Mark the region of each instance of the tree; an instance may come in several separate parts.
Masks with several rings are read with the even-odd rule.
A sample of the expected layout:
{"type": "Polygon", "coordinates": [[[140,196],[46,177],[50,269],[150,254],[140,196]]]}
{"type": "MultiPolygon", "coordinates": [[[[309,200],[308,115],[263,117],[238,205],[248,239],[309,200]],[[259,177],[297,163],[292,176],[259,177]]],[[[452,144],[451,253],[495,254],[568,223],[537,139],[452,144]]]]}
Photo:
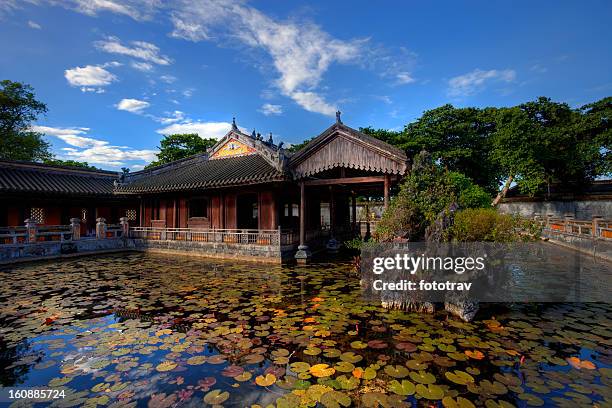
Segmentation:
{"type": "Polygon", "coordinates": [[[361,129],[366,133],[398,147],[405,151],[409,157],[413,157],[423,150],[428,151],[437,162],[449,170],[463,173],[492,194],[497,192],[501,176],[489,158],[490,150],[489,142],[491,133],[495,130],[493,108],[486,109],[468,108],[456,108],[449,104],[424,112],[422,116],[414,122],[406,125],[403,131],[399,132],[368,128],[361,129]]]}
{"type": "Polygon", "coordinates": [[[197,134],[173,134],[171,135],[167,135],[162,139],[158,148],[160,151],[157,155],[157,160],[149,164],[146,168],[157,166],[168,163],[197,154],[206,152],[206,150],[216,144],[217,140],[212,138],[203,139],[197,134]]]}
{"type": "Polygon", "coordinates": [[[302,142],[298,144],[293,144],[285,150],[291,153],[294,153],[298,151],[309,143],[312,139],[307,139],[302,142]]]}
{"type": "Polygon", "coordinates": [[[501,171],[506,181],[502,189],[492,204],[496,205],[505,195],[512,182],[516,183],[521,192],[533,195],[543,190],[548,193],[548,188],[552,182],[566,184],[579,185],[586,184],[601,175],[609,174],[609,150],[604,147],[609,144],[609,106],[607,110],[605,101],[583,109],[573,109],[564,103],[553,102],[549,98],[541,97],[534,101],[525,103],[515,107],[498,109],[496,113],[496,131],[492,134],[491,155],[493,162],[501,171]]]}
{"type": "Polygon", "coordinates": [[[54,158],[52,159],[47,159],[42,162],[46,164],[65,166],[80,168],[96,170],[100,169],[94,166],[90,166],[87,162],[81,162],[73,160],[63,160],[54,158]]]}
{"type": "Polygon", "coordinates": [[[425,236],[426,231],[441,215],[454,207],[465,208],[481,207],[487,205],[490,201],[490,196],[480,187],[476,185],[465,175],[455,172],[450,172],[433,161],[433,157],[427,152],[423,151],[415,156],[411,170],[400,186],[399,194],[392,201],[377,226],[374,236],[379,241],[390,241],[397,237],[406,238],[410,240],[422,240],[425,236]]]}
{"type": "Polygon", "coordinates": [[[53,156],[49,151],[49,144],[42,139],[42,135],[31,130],[31,125],[39,116],[47,112],[47,106],[36,99],[33,89],[30,85],[3,79],[0,83],[0,159],[34,161],[49,159],[53,156]]]}

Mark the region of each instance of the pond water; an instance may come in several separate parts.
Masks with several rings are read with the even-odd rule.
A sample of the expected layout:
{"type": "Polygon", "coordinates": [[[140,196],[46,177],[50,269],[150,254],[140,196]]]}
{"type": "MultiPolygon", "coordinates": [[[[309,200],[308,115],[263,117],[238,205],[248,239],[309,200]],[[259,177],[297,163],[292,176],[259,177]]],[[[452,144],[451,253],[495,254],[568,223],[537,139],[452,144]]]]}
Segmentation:
{"type": "MultiPolygon", "coordinates": [[[[0,386],[65,389],[65,397],[34,406],[182,407],[201,406],[326,406],[400,407],[404,406],[489,407],[532,406],[610,406],[612,402],[612,307],[611,303],[518,305],[487,310],[487,319],[465,324],[442,313],[430,315],[385,310],[362,299],[358,279],[350,263],[313,264],[303,267],[287,267],[153,256],[141,254],[123,254],[30,264],[0,269],[2,288],[0,295],[0,386]]],[[[28,401],[9,401],[4,392],[1,406],[32,406],[28,401]]]]}

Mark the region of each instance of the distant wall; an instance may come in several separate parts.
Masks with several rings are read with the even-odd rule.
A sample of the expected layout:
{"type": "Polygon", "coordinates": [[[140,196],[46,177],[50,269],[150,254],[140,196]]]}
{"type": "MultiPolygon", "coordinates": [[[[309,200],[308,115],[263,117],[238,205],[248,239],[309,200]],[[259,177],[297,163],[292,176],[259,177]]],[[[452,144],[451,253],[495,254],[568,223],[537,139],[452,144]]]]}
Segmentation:
{"type": "Polygon", "coordinates": [[[544,217],[549,214],[561,217],[567,214],[572,214],[576,220],[590,220],[594,216],[601,216],[606,219],[612,218],[612,200],[586,200],[584,201],[515,201],[503,202],[498,205],[499,211],[506,213],[520,215],[526,217],[531,217],[536,213],[544,217]]]}

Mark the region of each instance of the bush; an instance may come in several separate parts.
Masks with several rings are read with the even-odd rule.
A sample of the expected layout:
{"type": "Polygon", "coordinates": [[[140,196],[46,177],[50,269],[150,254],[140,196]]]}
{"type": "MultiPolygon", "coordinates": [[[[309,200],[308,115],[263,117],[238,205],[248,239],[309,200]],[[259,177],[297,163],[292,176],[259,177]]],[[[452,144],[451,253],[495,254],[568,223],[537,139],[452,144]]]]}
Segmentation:
{"type": "Polygon", "coordinates": [[[384,213],[374,233],[374,238],[379,241],[389,241],[397,237],[407,238],[412,241],[420,240],[424,238],[426,228],[432,224],[440,215],[444,211],[449,211],[453,203],[461,208],[480,207],[490,205],[490,197],[482,188],[474,184],[470,178],[460,173],[448,171],[435,163],[427,152],[421,152],[415,159],[410,172],[401,184],[399,193],[391,202],[388,209],[384,213]]]}
{"type": "Polygon", "coordinates": [[[531,240],[537,236],[536,231],[532,222],[515,216],[500,213],[491,208],[476,208],[456,211],[453,225],[449,233],[453,240],[464,242],[511,242],[531,240]]]}

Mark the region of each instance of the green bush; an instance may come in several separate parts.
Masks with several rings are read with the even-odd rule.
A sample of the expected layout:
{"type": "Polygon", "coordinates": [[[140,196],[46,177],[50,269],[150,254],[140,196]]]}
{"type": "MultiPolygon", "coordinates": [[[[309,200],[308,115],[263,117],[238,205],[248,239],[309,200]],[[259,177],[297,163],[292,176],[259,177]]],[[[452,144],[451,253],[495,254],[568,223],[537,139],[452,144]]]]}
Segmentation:
{"type": "Polygon", "coordinates": [[[423,240],[426,228],[433,223],[443,211],[450,211],[451,205],[456,204],[461,208],[481,207],[490,205],[490,197],[482,188],[474,184],[470,178],[460,173],[448,171],[435,163],[427,152],[422,152],[414,158],[414,163],[409,174],[405,178],[400,186],[400,190],[398,194],[391,202],[388,209],[384,213],[373,235],[377,241],[386,242],[398,237],[406,238],[412,241],[423,240]]]}
{"type": "Polygon", "coordinates": [[[464,242],[511,242],[531,240],[537,237],[537,229],[531,221],[525,220],[515,216],[500,213],[491,208],[475,208],[460,210],[455,213],[454,221],[450,231],[450,235],[453,240],[464,242]]]}

